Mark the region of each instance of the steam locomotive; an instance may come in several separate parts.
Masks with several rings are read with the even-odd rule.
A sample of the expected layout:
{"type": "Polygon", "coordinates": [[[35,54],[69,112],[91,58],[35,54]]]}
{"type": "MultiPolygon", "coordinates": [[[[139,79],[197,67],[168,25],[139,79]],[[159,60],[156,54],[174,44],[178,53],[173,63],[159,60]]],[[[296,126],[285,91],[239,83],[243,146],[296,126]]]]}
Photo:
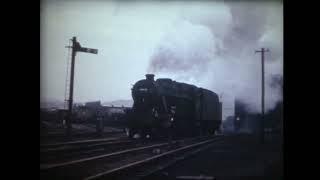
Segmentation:
{"type": "Polygon", "coordinates": [[[139,81],[134,84],[132,89],[132,96],[134,103],[128,118],[128,134],[131,138],[138,137],[144,138],[181,137],[187,137],[210,134],[214,133],[220,127],[222,115],[221,104],[217,95],[217,94],[211,91],[188,84],[177,82],[167,78],[160,78],[155,81],[153,74],[147,74],[145,79],[139,81]]]}

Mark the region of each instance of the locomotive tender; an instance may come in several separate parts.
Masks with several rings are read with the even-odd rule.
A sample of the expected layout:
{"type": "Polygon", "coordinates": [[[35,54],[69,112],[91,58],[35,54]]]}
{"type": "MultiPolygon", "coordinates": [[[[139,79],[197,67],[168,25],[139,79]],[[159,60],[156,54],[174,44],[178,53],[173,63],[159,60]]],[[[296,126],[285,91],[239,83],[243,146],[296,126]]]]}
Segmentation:
{"type": "Polygon", "coordinates": [[[154,138],[165,137],[187,137],[214,133],[219,127],[221,123],[221,104],[216,93],[213,92],[206,89],[196,87],[196,86],[178,82],[165,78],[161,78],[154,81],[154,74],[147,74],[145,79],[139,81],[134,84],[132,90],[132,95],[134,103],[130,113],[128,122],[129,130],[129,136],[133,137],[138,134],[141,137],[150,137],[154,138]]]}

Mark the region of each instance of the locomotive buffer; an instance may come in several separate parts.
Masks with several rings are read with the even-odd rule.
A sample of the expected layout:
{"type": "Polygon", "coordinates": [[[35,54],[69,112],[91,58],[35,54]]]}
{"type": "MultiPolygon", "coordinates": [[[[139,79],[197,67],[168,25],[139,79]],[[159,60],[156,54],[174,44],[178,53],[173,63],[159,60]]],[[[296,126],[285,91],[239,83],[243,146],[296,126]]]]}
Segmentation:
{"type": "Polygon", "coordinates": [[[76,37],[74,37],[70,40],[72,41],[72,46],[66,46],[66,48],[72,48],[71,66],[70,83],[69,94],[68,107],[68,111],[66,119],[66,124],[67,126],[66,133],[69,138],[71,134],[72,124],[72,117],[73,99],[73,91],[74,79],[74,75],[75,57],[77,52],[82,52],[96,54],[98,53],[98,50],[84,47],[81,47],[80,43],[78,41],[77,43],[76,37]]]}

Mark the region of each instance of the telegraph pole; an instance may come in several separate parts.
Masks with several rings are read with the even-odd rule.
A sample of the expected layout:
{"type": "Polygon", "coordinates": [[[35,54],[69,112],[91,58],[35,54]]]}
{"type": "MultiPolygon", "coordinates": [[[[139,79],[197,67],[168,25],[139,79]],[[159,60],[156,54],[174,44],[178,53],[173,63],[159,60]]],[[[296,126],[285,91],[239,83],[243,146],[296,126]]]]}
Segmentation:
{"type": "Polygon", "coordinates": [[[72,124],[72,119],[73,101],[73,96],[74,80],[74,76],[75,60],[76,52],[85,52],[90,53],[97,54],[98,50],[96,49],[85,48],[81,47],[80,43],[78,41],[77,43],[76,37],[74,37],[70,40],[72,40],[72,46],[67,46],[67,48],[72,48],[71,66],[70,81],[69,95],[68,106],[68,111],[66,121],[67,128],[66,133],[69,138],[71,134],[72,124]]]}
{"type": "Polygon", "coordinates": [[[255,53],[261,53],[261,61],[262,77],[262,85],[261,83],[262,87],[261,106],[261,113],[262,111],[260,126],[260,139],[261,143],[264,143],[264,114],[265,114],[264,107],[264,94],[265,96],[264,87],[264,54],[265,52],[269,52],[269,50],[267,49],[261,48],[261,50],[256,50],[255,53]]]}

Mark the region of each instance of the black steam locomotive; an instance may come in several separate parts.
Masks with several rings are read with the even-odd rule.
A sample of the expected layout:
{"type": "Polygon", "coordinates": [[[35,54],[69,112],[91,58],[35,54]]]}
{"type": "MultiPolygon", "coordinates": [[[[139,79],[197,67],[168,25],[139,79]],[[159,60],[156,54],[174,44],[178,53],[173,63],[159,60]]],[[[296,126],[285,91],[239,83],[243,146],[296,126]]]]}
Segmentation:
{"type": "Polygon", "coordinates": [[[154,138],[169,137],[184,137],[202,135],[213,133],[218,129],[221,123],[222,114],[221,107],[218,96],[214,92],[188,84],[176,82],[165,78],[154,80],[154,74],[147,74],[146,78],[135,83],[132,89],[132,95],[134,103],[129,116],[128,129],[128,133],[130,137],[154,138]]]}

